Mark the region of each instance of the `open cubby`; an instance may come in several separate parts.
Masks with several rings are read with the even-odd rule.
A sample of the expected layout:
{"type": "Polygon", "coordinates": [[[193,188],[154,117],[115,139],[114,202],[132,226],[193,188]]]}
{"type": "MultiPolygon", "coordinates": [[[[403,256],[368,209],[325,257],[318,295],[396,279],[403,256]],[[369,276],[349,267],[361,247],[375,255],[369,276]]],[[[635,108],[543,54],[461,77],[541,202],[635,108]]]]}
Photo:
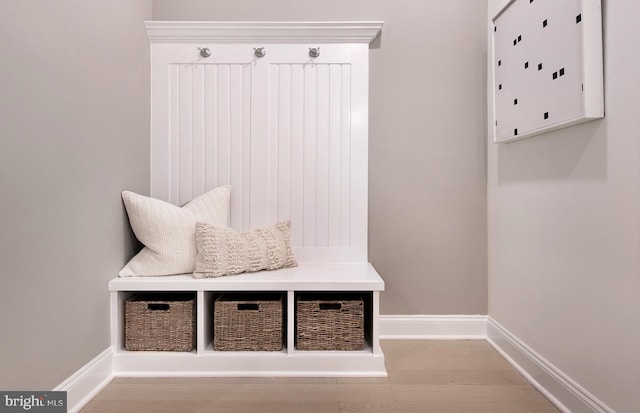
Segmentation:
{"type": "Polygon", "coordinates": [[[209,279],[195,279],[189,275],[158,277],[117,278],[110,282],[112,310],[112,339],[115,352],[114,369],[118,374],[130,376],[143,375],[248,376],[270,375],[287,376],[385,376],[384,357],[379,344],[379,293],[384,289],[384,283],[372,266],[367,264],[305,264],[295,268],[209,279]],[[124,346],[124,304],[127,299],[137,294],[157,294],[164,296],[171,293],[192,294],[196,299],[196,349],[191,352],[151,351],[125,351],[124,346]],[[283,345],[281,351],[215,351],[212,343],[214,336],[214,304],[216,299],[225,296],[236,298],[257,298],[275,295],[282,295],[283,345]],[[318,297],[326,300],[362,297],[364,309],[364,348],[358,351],[310,350],[297,350],[295,345],[296,321],[296,298],[318,297]]]}
{"type": "MultiPolygon", "coordinates": [[[[373,339],[372,335],[373,329],[373,307],[372,292],[368,291],[340,292],[338,291],[316,291],[312,292],[299,292],[295,293],[295,306],[294,310],[295,318],[295,328],[294,333],[296,350],[305,351],[330,351],[328,350],[301,350],[298,345],[298,329],[300,324],[298,304],[299,300],[314,301],[320,301],[319,309],[320,316],[324,309],[328,312],[340,311],[339,305],[334,307],[334,302],[339,301],[355,301],[362,300],[363,304],[363,316],[362,323],[364,344],[362,350],[373,348],[373,339]]],[[[354,351],[352,350],[340,350],[343,351],[354,351]]]]}
{"type": "MultiPolygon", "coordinates": [[[[215,309],[216,301],[221,300],[231,302],[239,302],[237,311],[245,311],[249,314],[259,311],[261,305],[265,302],[274,302],[279,300],[282,306],[280,315],[281,329],[282,333],[280,338],[282,347],[277,350],[267,350],[270,351],[281,351],[286,352],[287,348],[287,291],[260,291],[256,292],[244,291],[230,291],[228,292],[211,292],[205,293],[207,306],[205,312],[208,317],[205,321],[206,325],[205,332],[206,347],[208,351],[235,351],[233,350],[223,350],[215,348],[215,344],[212,345],[215,339],[215,328],[217,323],[215,309]]],[[[268,351],[266,350],[250,350],[253,351],[268,351]]],[[[255,325],[260,325],[260,322],[256,322],[255,325]]],[[[244,326],[238,326],[239,329],[244,326]]]]}

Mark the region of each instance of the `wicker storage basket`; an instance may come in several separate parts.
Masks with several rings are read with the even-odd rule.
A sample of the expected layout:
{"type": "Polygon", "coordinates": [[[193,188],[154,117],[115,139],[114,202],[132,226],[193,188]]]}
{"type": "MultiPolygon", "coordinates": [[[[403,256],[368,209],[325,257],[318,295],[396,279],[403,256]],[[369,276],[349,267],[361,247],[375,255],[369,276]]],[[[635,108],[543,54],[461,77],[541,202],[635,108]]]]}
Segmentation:
{"type": "Polygon", "coordinates": [[[362,350],[364,346],[364,303],[362,297],[349,297],[330,299],[320,299],[311,296],[307,297],[302,296],[297,298],[296,305],[296,348],[300,350],[338,350],[345,351],[362,350]]]}
{"type": "Polygon", "coordinates": [[[125,301],[125,349],[133,351],[183,351],[188,352],[194,350],[196,337],[195,296],[191,294],[151,295],[137,295],[125,301]]]}
{"type": "Polygon", "coordinates": [[[223,295],[217,298],[214,303],[214,328],[213,349],[220,351],[278,351],[283,349],[283,294],[263,294],[261,295],[223,295]]]}

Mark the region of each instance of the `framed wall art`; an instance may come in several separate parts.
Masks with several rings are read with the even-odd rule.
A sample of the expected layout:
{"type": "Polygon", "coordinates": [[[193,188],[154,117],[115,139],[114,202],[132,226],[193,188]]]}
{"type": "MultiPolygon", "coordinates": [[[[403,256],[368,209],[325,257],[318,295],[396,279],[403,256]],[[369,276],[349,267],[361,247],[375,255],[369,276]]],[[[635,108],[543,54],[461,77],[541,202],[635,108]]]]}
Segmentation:
{"type": "Polygon", "coordinates": [[[516,140],[604,117],[602,23],[601,0],[511,0],[493,19],[493,66],[494,142],[499,143],[516,140]]]}

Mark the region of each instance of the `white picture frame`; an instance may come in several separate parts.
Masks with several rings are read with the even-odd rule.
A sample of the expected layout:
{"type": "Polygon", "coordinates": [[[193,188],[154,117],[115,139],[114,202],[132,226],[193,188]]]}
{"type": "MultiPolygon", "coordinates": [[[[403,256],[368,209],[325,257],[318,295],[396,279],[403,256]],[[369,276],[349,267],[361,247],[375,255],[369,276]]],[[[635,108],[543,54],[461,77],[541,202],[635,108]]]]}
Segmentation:
{"type": "Polygon", "coordinates": [[[601,0],[511,0],[492,20],[492,34],[493,38],[492,59],[494,143],[510,142],[604,117],[602,17],[601,0]]]}

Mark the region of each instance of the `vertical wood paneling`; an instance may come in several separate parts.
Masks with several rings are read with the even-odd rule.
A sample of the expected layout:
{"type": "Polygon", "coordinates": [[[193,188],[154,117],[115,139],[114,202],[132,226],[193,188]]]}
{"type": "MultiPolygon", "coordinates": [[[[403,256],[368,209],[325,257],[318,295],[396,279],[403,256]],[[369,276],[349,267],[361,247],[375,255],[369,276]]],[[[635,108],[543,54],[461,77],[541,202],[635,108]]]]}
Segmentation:
{"type": "Polygon", "coordinates": [[[170,65],[169,86],[170,90],[169,97],[170,112],[169,117],[168,162],[167,168],[169,169],[168,180],[168,201],[178,205],[178,187],[179,171],[178,167],[179,143],[179,132],[180,94],[180,70],[179,65],[170,65]]]}
{"type": "Polygon", "coordinates": [[[269,114],[268,110],[269,102],[269,74],[268,67],[264,66],[261,70],[256,70],[252,77],[253,83],[251,98],[251,119],[252,123],[250,152],[251,156],[251,189],[250,193],[251,201],[250,220],[249,227],[260,227],[269,224],[267,217],[269,208],[268,195],[269,178],[268,174],[269,154],[269,114]]]}
{"type": "Polygon", "coordinates": [[[351,146],[352,148],[351,138],[351,66],[346,64],[342,66],[342,117],[341,121],[342,129],[341,139],[342,143],[342,157],[341,180],[342,184],[341,215],[342,222],[341,229],[341,247],[349,247],[351,241],[350,237],[351,231],[351,146]]]}
{"type": "Polygon", "coordinates": [[[303,65],[292,65],[291,70],[292,74],[291,81],[292,102],[291,107],[291,157],[292,161],[291,166],[291,182],[292,180],[291,200],[292,242],[294,246],[299,247],[303,246],[304,232],[304,218],[303,211],[304,199],[303,195],[304,169],[304,113],[305,91],[303,87],[305,80],[303,65]]]}
{"type": "Polygon", "coordinates": [[[218,162],[216,161],[219,151],[219,119],[218,114],[219,110],[218,65],[204,65],[206,73],[205,110],[205,161],[204,165],[205,173],[205,188],[208,189],[219,186],[218,162]]]}
{"type": "Polygon", "coordinates": [[[292,70],[291,65],[279,65],[278,78],[278,146],[278,213],[277,220],[280,221],[291,219],[292,163],[292,98],[293,94],[292,87],[292,70]]]}
{"type": "MultiPolygon", "coordinates": [[[[225,143],[225,147],[221,149],[220,167],[225,169],[221,174],[221,178],[227,183],[238,189],[242,188],[243,182],[243,171],[242,167],[243,159],[243,145],[245,130],[245,118],[247,117],[244,110],[245,96],[244,73],[242,65],[231,65],[229,68],[229,81],[228,85],[229,91],[229,131],[225,143]]],[[[243,191],[232,191],[232,208],[230,212],[230,222],[239,228],[244,228],[245,224],[243,210],[243,191]]]]}
{"type": "Polygon", "coordinates": [[[270,223],[287,219],[292,219],[292,239],[294,246],[309,248],[346,247],[349,243],[349,223],[350,206],[349,186],[350,120],[349,110],[350,83],[343,78],[351,75],[342,64],[279,64],[270,66],[268,77],[268,118],[269,137],[267,141],[265,179],[267,190],[268,218],[270,223]]]}
{"type": "Polygon", "coordinates": [[[230,183],[230,152],[231,130],[231,101],[232,97],[231,74],[230,65],[219,65],[218,70],[218,152],[213,161],[217,163],[219,185],[230,183]]]}
{"type": "Polygon", "coordinates": [[[279,146],[280,142],[279,135],[279,124],[280,94],[279,79],[280,65],[269,65],[268,68],[269,83],[268,88],[268,126],[267,149],[267,212],[266,217],[267,223],[274,223],[278,221],[279,173],[279,146]]]}
{"type": "Polygon", "coordinates": [[[238,228],[248,229],[250,224],[251,198],[251,143],[252,125],[251,108],[253,84],[253,77],[252,67],[248,65],[244,65],[244,105],[243,110],[244,116],[244,128],[242,161],[243,165],[242,170],[243,176],[242,180],[237,182],[242,182],[241,186],[236,186],[236,192],[243,194],[241,205],[231,206],[238,211],[242,211],[242,226],[233,227],[238,228]]]}
{"type": "Polygon", "coordinates": [[[329,247],[340,247],[342,239],[341,230],[343,219],[341,212],[341,204],[343,196],[342,189],[343,179],[342,148],[343,92],[343,74],[341,65],[333,64],[330,68],[329,103],[330,107],[329,120],[329,205],[329,236],[328,243],[329,247]]]}
{"type": "Polygon", "coordinates": [[[303,173],[303,223],[304,227],[303,242],[303,247],[311,247],[315,246],[316,240],[315,234],[316,222],[317,198],[317,113],[317,66],[309,64],[304,66],[304,89],[305,93],[304,108],[304,137],[303,144],[304,148],[303,155],[304,168],[303,173]]]}
{"type": "Polygon", "coordinates": [[[192,173],[192,196],[197,197],[206,191],[205,178],[205,153],[206,105],[205,101],[206,85],[205,65],[198,65],[193,68],[192,85],[193,83],[192,104],[193,112],[192,147],[192,163],[191,167],[192,173]]]}
{"type": "Polygon", "coordinates": [[[315,247],[328,247],[329,231],[329,145],[330,113],[330,102],[329,98],[330,90],[329,65],[324,64],[317,66],[316,131],[316,149],[315,153],[316,163],[316,198],[315,247]]]}
{"type": "Polygon", "coordinates": [[[193,69],[191,65],[180,65],[179,98],[179,110],[178,163],[178,204],[182,205],[193,199],[192,192],[192,154],[193,146],[192,142],[193,118],[193,109],[192,104],[193,88],[192,79],[193,69]]]}
{"type": "Polygon", "coordinates": [[[231,114],[232,118],[231,122],[232,136],[230,143],[229,163],[230,171],[230,178],[228,182],[232,187],[232,196],[230,216],[230,223],[234,228],[245,229],[245,222],[244,205],[245,195],[243,190],[245,175],[244,145],[245,135],[249,132],[247,124],[249,117],[246,109],[247,101],[246,92],[249,88],[246,82],[245,68],[236,64],[232,71],[233,75],[231,79],[232,96],[231,105],[231,114]]]}
{"type": "Polygon", "coordinates": [[[299,248],[346,248],[350,247],[352,206],[351,199],[351,127],[351,68],[349,64],[270,63],[261,67],[254,64],[170,64],[169,77],[168,157],[170,202],[183,204],[207,190],[226,183],[232,186],[230,225],[240,231],[292,219],[292,245],[299,248]]]}
{"type": "Polygon", "coordinates": [[[191,65],[171,65],[169,79],[170,99],[169,134],[170,202],[182,204],[210,189],[220,185],[231,184],[236,190],[232,192],[232,206],[229,223],[240,230],[248,226],[249,204],[244,200],[249,199],[250,182],[249,171],[251,130],[251,66],[242,64],[221,64],[191,65]]]}

